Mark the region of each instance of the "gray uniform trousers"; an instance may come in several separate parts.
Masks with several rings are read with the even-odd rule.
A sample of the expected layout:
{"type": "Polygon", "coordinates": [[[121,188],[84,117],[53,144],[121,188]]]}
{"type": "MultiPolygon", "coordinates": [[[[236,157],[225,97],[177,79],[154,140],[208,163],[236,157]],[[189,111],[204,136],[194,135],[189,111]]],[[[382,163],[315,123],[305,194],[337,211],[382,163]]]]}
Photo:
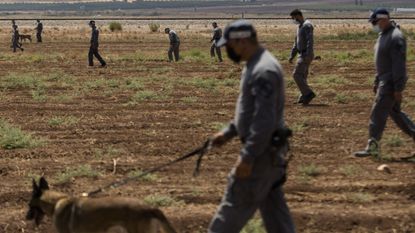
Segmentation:
{"type": "Polygon", "coordinates": [[[311,93],[313,91],[312,90],[308,84],[307,80],[309,72],[309,68],[314,58],[314,54],[310,56],[304,57],[300,56],[297,61],[297,63],[294,71],[293,74],[294,79],[302,95],[305,96],[311,93]]]}
{"type": "Polygon", "coordinates": [[[270,148],[262,155],[259,162],[255,162],[252,176],[246,179],[238,179],[231,173],[228,178],[228,183],[226,191],[218,210],[211,223],[208,232],[211,233],[239,233],[245,225],[259,208],[267,233],[295,233],[295,227],[285,200],[282,185],[275,185],[283,179],[284,179],[286,170],[283,162],[282,155],[286,153],[287,149],[282,147],[278,152],[276,148],[270,148]],[[262,173],[259,175],[255,174],[262,173]]]}
{"type": "Polygon", "coordinates": [[[216,51],[216,55],[218,56],[219,61],[220,61],[224,60],[222,58],[221,48],[216,46],[216,43],[218,42],[213,42],[211,46],[211,47],[210,51],[211,57],[215,57],[215,53],[216,51]]]}
{"type": "Polygon", "coordinates": [[[370,115],[369,133],[370,137],[375,139],[379,141],[381,138],[386,125],[387,119],[389,115],[397,125],[402,131],[410,136],[415,139],[415,124],[411,120],[405,113],[401,111],[401,105],[395,101],[393,94],[378,94],[375,102],[372,108],[371,117],[370,115]]]}
{"type": "Polygon", "coordinates": [[[180,42],[178,43],[170,44],[170,49],[169,47],[168,53],[169,61],[173,61],[173,53],[174,55],[175,61],[179,61],[180,57],[179,56],[179,52],[180,42]]]}

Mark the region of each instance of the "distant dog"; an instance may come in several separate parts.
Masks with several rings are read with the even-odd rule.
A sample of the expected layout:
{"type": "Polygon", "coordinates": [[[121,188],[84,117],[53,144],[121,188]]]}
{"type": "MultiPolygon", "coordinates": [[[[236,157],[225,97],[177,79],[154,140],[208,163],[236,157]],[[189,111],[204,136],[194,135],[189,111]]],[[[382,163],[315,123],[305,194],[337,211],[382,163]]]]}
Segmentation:
{"type": "Polygon", "coordinates": [[[47,181],[42,177],[39,182],[39,186],[33,179],[33,189],[32,198],[29,204],[29,210],[26,217],[27,220],[34,220],[38,226],[45,215],[52,218],[54,225],[58,233],[92,233],[105,232],[114,227],[122,227],[129,233],[157,233],[160,225],[164,233],[176,233],[176,232],[163,213],[158,209],[148,207],[141,204],[136,199],[120,198],[88,198],[84,197],[80,198],[72,197],[61,192],[50,191],[47,181]]]}
{"type": "Polygon", "coordinates": [[[31,35],[27,35],[21,34],[20,36],[19,34],[20,42],[22,42],[28,40],[31,42],[32,42],[32,40],[31,35]]]}

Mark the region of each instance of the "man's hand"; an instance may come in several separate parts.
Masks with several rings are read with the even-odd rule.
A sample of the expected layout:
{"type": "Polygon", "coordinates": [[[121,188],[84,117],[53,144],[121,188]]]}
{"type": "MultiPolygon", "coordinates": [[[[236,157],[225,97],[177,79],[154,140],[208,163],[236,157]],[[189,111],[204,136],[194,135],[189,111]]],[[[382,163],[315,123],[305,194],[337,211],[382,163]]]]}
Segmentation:
{"type": "Polygon", "coordinates": [[[394,97],[395,101],[399,103],[400,104],[401,103],[403,98],[402,93],[403,92],[394,92],[394,97]]]}
{"type": "Polygon", "coordinates": [[[375,95],[377,94],[378,86],[379,85],[374,85],[373,87],[373,91],[375,95]]]}
{"type": "Polygon", "coordinates": [[[292,57],[290,58],[289,59],[289,63],[292,64],[293,63],[293,59],[295,58],[292,57]]]}
{"type": "Polygon", "coordinates": [[[216,147],[220,147],[224,145],[228,140],[225,136],[223,132],[219,132],[217,133],[211,138],[212,146],[216,147]]]}
{"type": "Polygon", "coordinates": [[[244,179],[248,177],[252,174],[252,171],[253,165],[249,163],[244,162],[240,157],[239,158],[235,166],[235,177],[240,179],[244,179]]]}

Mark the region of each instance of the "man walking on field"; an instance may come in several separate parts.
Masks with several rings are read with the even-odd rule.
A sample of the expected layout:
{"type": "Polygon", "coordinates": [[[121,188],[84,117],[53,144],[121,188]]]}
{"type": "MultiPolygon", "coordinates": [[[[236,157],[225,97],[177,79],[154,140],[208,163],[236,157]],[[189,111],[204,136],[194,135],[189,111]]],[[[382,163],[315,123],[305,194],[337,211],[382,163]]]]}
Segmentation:
{"type": "Polygon", "coordinates": [[[101,67],[106,67],[106,63],[99,53],[98,49],[99,45],[99,32],[97,28],[96,27],[95,20],[94,22],[93,20],[89,22],[89,24],[92,29],[90,44],[90,48],[88,56],[89,65],[90,67],[94,66],[93,59],[94,56],[98,59],[101,64],[101,67]]]}
{"type": "Polygon", "coordinates": [[[376,9],[371,15],[369,19],[373,26],[375,31],[380,33],[375,48],[375,60],[377,72],[373,89],[376,94],[376,99],[371,112],[369,128],[369,139],[366,149],[355,153],[355,156],[360,157],[373,156],[380,157],[380,152],[379,142],[383,133],[389,115],[401,130],[415,140],[415,125],[407,115],[401,111],[401,105],[403,97],[403,93],[408,78],[406,68],[406,53],[407,51],[406,40],[400,29],[391,22],[389,12],[385,9],[376,9]]]}
{"type": "Polygon", "coordinates": [[[168,57],[170,62],[174,61],[173,60],[173,54],[176,62],[180,60],[179,52],[180,48],[180,39],[175,31],[174,31],[169,28],[165,28],[165,33],[169,35],[170,46],[168,52],[168,57]]]}
{"type": "Polygon", "coordinates": [[[218,46],[217,45],[218,41],[221,39],[222,35],[222,29],[218,27],[217,23],[215,22],[212,23],[213,31],[213,36],[211,40],[212,45],[211,46],[210,53],[212,58],[215,58],[215,51],[218,58],[219,62],[223,62],[221,50],[222,49],[218,46]]]}
{"type": "Polygon", "coordinates": [[[298,25],[297,33],[291,53],[289,60],[291,64],[298,53],[299,56],[293,75],[295,81],[301,93],[297,103],[307,105],[317,96],[310,87],[307,80],[309,72],[309,68],[314,58],[314,39],[313,34],[314,28],[309,20],[305,20],[301,11],[297,9],[290,13],[294,23],[298,25]]]}
{"type": "Polygon", "coordinates": [[[276,58],[258,43],[257,33],[252,24],[241,19],[231,24],[226,28],[222,39],[218,42],[218,46],[226,45],[227,54],[231,60],[237,63],[245,60],[246,64],[242,72],[240,93],[237,103],[234,121],[226,128],[212,137],[212,146],[220,146],[238,136],[242,144],[242,149],[235,166],[229,175],[227,189],[218,210],[211,223],[208,232],[213,233],[239,233],[256,211],[260,211],[267,233],[295,233],[295,228],[284,195],[282,187],[285,181],[287,162],[285,158],[288,150],[288,139],[290,132],[285,126],[284,111],[285,87],[282,68],[276,58]]]}

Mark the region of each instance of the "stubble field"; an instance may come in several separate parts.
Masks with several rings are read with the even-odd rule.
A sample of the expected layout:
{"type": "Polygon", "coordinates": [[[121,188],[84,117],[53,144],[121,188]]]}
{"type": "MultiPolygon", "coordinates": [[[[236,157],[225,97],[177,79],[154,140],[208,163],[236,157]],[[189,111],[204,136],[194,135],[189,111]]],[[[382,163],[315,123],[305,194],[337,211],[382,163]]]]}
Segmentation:
{"type": "MultiPolygon", "coordinates": [[[[108,22],[97,22],[101,27],[101,53],[108,63],[108,68],[87,68],[87,59],[89,30],[84,22],[45,22],[44,44],[24,43],[25,51],[13,54],[9,48],[9,25],[3,24],[0,33],[0,161],[0,232],[54,232],[49,218],[38,228],[24,220],[31,189],[31,178],[44,175],[54,189],[76,195],[172,160],[198,146],[233,117],[234,106],[238,91],[240,67],[227,60],[221,65],[209,58],[210,22],[192,21],[161,22],[161,29],[169,25],[178,32],[182,41],[181,52],[183,60],[177,63],[168,63],[166,53],[168,46],[167,36],[162,33],[150,33],[146,22],[122,22],[124,31],[111,33],[108,29],[108,22]],[[114,172],[114,159],[118,163],[114,172]]],[[[376,37],[364,21],[347,22],[316,21],[316,54],[323,59],[312,64],[310,82],[318,95],[311,106],[305,107],[294,105],[298,92],[291,76],[293,67],[287,61],[296,28],[284,21],[255,21],[264,46],[272,51],[284,66],[287,89],[286,121],[295,132],[292,144],[293,159],[289,168],[289,179],[285,186],[286,198],[293,214],[298,232],[415,232],[415,161],[399,162],[400,157],[410,156],[414,148],[413,141],[398,130],[390,119],[382,143],[383,160],[353,158],[352,153],[366,145],[368,118],[373,99],[371,84],[374,76],[373,49],[376,37]],[[388,164],[391,174],[375,169],[383,163],[388,164]]],[[[201,176],[192,178],[194,160],[167,168],[160,172],[101,195],[134,197],[162,209],[179,232],[197,233],[204,232],[220,201],[226,182],[226,176],[238,156],[239,142],[235,140],[227,146],[210,152],[203,163],[201,176]]],[[[415,117],[415,75],[414,30],[413,21],[404,21],[401,26],[408,32],[408,67],[410,80],[405,93],[403,108],[410,116],[415,117]]],[[[259,220],[253,220],[245,232],[261,232],[259,220]]],[[[34,26],[24,21],[20,26],[22,32],[34,34],[28,30],[34,26]]]]}

